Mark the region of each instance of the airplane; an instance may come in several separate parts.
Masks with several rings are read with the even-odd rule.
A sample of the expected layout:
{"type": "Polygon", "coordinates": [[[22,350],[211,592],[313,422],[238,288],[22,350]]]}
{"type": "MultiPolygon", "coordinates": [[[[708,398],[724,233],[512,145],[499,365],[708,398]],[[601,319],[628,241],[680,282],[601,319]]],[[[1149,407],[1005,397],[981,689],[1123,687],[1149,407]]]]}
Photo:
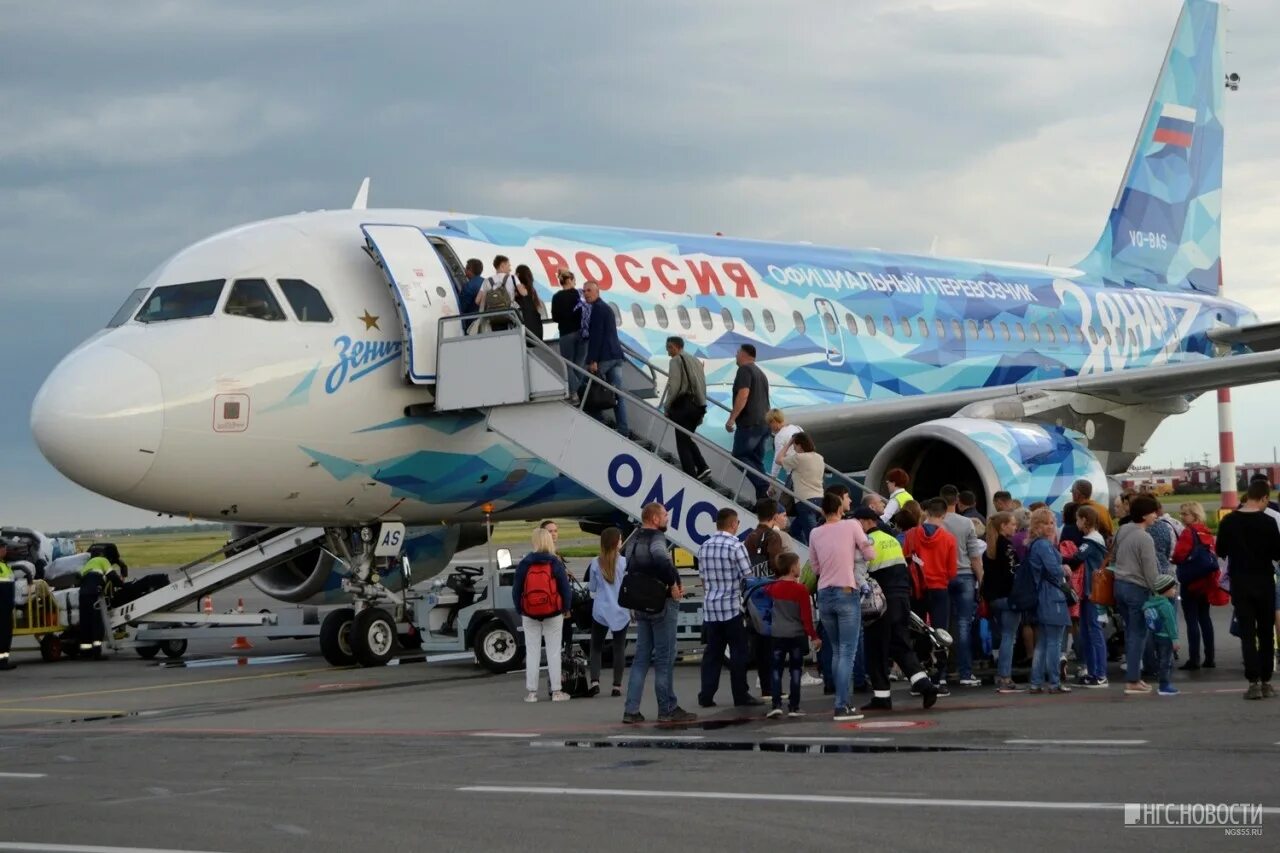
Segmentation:
{"type": "MultiPolygon", "coordinates": [[[[528,415],[499,426],[485,406],[442,405],[447,377],[436,359],[457,341],[440,336],[462,312],[463,259],[504,255],[531,268],[543,303],[549,303],[561,267],[597,283],[639,370],[661,368],[666,337],[678,334],[705,364],[709,396],[719,405],[729,401],[738,347],[752,343],[771,385],[771,402],[812,435],[828,463],[841,472],[866,471],[865,488],[875,490],[892,467],[909,471],[916,495],[933,495],[944,482],[974,490],[985,507],[996,490],[1061,508],[1075,479],[1090,479],[1104,501],[1108,477],[1126,469],[1161,422],[1207,390],[1280,379],[1280,324],[1260,324],[1248,307],[1219,296],[1224,91],[1222,8],[1212,0],[1186,0],[1115,200],[1097,243],[1077,264],[1054,267],[509,218],[435,210],[367,209],[367,181],[351,209],[302,213],[235,227],[177,252],[137,286],[105,328],[70,353],[47,378],[32,407],[31,427],[43,455],[64,475],[94,492],[149,510],[251,525],[321,525],[351,533],[387,520],[411,525],[411,560],[440,569],[458,549],[483,540],[483,520],[636,516],[641,499],[657,497],[672,507],[672,534],[696,545],[709,534],[718,499],[634,443],[611,447],[603,437],[574,457],[572,441],[542,433],[588,428],[529,401],[528,415]]],[[[258,574],[254,583],[284,601],[335,600],[346,591],[330,550],[315,550],[258,574]]],[[[520,371],[513,363],[466,356],[449,364],[457,393],[497,388],[520,371]]],[[[727,447],[732,439],[713,409],[699,436],[727,447]]]]}

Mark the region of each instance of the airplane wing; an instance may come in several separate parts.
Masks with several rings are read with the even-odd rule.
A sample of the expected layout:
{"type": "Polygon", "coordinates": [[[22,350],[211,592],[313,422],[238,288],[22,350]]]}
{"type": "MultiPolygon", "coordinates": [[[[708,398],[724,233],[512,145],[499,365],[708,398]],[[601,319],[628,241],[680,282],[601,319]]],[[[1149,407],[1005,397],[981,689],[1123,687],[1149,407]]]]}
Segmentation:
{"type": "Polygon", "coordinates": [[[1209,332],[1208,337],[1216,343],[1232,345],[1243,344],[1256,353],[1280,349],[1280,322],[1270,322],[1250,326],[1221,328],[1209,332]]]}
{"type": "MultiPolygon", "coordinates": [[[[1215,389],[1280,380],[1280,350],[1205,359],[1201,361],[1104,372],[1057,379],[879,401],[863,401],[792,408],[787,411],[788,418],[813,436],[819,446],[849,447],[854,436],[859,447],[877,447],[904,430],[927,420],[950,417],[968,405],[988,400],[1028,397],[1044,392],[1079,393],[1120,405],[1145,404],[1176,397],[1191,397],[1215,389]]],[[[869,460],[842,459],[846,464],[865,465],[869,460]]]]}

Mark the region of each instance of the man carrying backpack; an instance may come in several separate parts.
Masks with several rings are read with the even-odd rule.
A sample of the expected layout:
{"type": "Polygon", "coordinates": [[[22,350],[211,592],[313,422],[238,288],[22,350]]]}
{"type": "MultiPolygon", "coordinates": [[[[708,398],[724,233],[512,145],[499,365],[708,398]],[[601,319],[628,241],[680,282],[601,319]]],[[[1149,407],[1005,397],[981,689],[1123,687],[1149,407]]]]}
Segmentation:
{"type": "Polygon", "coordinates": [[[701,664],[701,688],[697,701],[701,707],[715,707],[714,697],[719,685],[724,651],[728,646],[731,689],[735,706],[742,707],[761,705],[762,701],[749,693],[746,677],[747,655],[747,637],[741,610],[743,582],[753,574],[746,547],[736,536],[739,525],[738,513],[730,508],[722,508],[717,515],[717,531],[704,542],[698,551],[698,569],[704,584],[703,623],[706,634],[706,645],[701,664]]]}
{"type": "Polygon", "coordinates": [[[534,531],[532,539],[533,550],[523,558],[514,575],[512,594],[517,611],[521,616],[524,636],[527,702],[537,702],[542,648],[545,639],[550,692],[552,702],[566,701],[570,698],[561,688],[562,632],[572,599],[572,592],[566,567],[554,553],[555,547],[551,532],[541,527],[534,531]]]}
{"type": "Polygon", "coordinates": [[[667,588],[669,596],[658,613],[635,611],[637,646],[630,673],[622,722],[629,724],[641,723],[646,720],[639,710],[649,668],[655,671],[655,691],[658,704],[658,723],[692,722],[697,716],[679,707],[674,691],[673,674],[676,652],[678,603],[683,597],[683,588],[671,558],[665,533],[669,516],[666,507],[656,501],[643,506],[641,517],[642,528],[634,534],[624,550],[627,578],[647,577],[655,579],[667,588]]]}
{"type": "MultiPolygon", "coordinates": [[[[518,289],[523,295],[524,289],[516,280],[511,271],[509,259],[503,255],[497,255],[494,259],[495,275],[487,278],[476,297],[476,305],[480,312],[508,310],[514,307],[518,289]]],[[[513,325],[511,318],[501,317],[488,318],[488,328],[492,331],[511,329],[513,325]]]]}

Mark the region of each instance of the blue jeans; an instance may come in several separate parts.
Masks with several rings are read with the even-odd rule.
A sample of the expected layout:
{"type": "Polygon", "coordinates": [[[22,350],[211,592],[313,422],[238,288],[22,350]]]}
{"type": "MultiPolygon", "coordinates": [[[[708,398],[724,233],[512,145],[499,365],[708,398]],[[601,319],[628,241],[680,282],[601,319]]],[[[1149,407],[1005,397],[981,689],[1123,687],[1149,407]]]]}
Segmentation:
{"type": "Polygon", "coordinates": [[[1046,682],[1049,687],[1058,687],[1060,683],[1060,658],[1065,626],[1038,624],[1037,629],[1037,637],[1033,657],[1030,679],[1031,688],[1045,687],[1046,682]]]}
{"type": "Polygon", "coordinates": [[[803,668],[803,660],[807,644],[804,637],[773,637],[771,645],[771,668],[772,708],[781,709],[782,684],[783,670],[788,668],[790,677],[789,697],[788,704],[791,711],[798,711],[800,703],[801,679],[803,668]]]}
{"type": "MultiPolygon", "coordinates": [[[[757,426],[749,426],[737,425],[733,434],[732,456],[755,471],[762,471],[764,467],[764,457],[765,447],[772,437],[767,425],[762,424],[757,426]]],[[[764,477],[751,472],[748,478],[754,486],[757,499],[765,497],[768,489],[768,483],[764,477]]]]}
{"type": "Polygon", "coordinates": [[[948,589],[950,596],[950,631],[954,639],[958,675],[960,679],[972,677],[972,639],[971,635],[976,603],[975,598],[975,577],[971,574],[961,574],[950,581],[948,589]]]}
{"type": "MultiPolygon", "coordinates": [[[[852,672],[853,685],[857,688],[865,687],[868,683],[867,660],[865,648],[866,632],[860,632],[859,640],[856,646],[852,672]]],[[[859,600],[859,610],[862,605],[859,600]]]]}
{"type": "MultiPolygon", "coordinates": [[[[586,353],[585,343],[578,332],[571,332],[560,336],[558,340],[558,347],[560,355],[565,359],[579,366],[584,366],[586,353]]],[[[570,370],[568,374],[569,391],[573,394],[579,394],[585,379],[576,371],[570,370]]]]}
{"type": "Polygon", "coordinates": [[[823,523],[823,517],[820,510],[821,498],[812,498],[807,500],[795,503],[796,517],[788,532],[798,541],[807,545],[809,540],[809,535],[815,528],[823,523]]]}
{"type": "Polygon", "coordinates": [[[649,668],[655,669],[655,692],[660,716],[670,714],[677,705],[673,682],[673,674],[676,650],[676,635],[678,606],[674,600],[669,600],[661,614],[649,614],[636,613],[637,646],[630,673],[625,705],[625,713],[638,713],[649,668]]]}
{"type": "Polygon", "coordinates": [[[1101,626],[1098,622],[1098,606],[1089,600],[1081,602],[1079,630],[1079,641],[1082,653],[1078,657],[1084,664],[1090,676],[1101,679],[1107,678],[1107,665],[1106,648],[1101,626]]]}
{"type": "Polygon", "coordinates": [[[1113,583],[1118,616],[1123,621],[1125,636],[1126,678],[1128,682],[1133,683],[1140,681],[1143,658],[1148,632],[1143,608],[1149,594],[1147,589],[1127,581],[1117,580],[1113,583]]]}
{"type": "Polygon", "coordinates": [[[1010,679],[1012,675],[1013,656],[1019,639],[1018,634],[1022,616],[1021,612],[1010,608],[1006,598],[989,601],[989,608],[992,614],[992,625],[998,627],[1000,636],[997,666],[997,676],[1002,679],[1010,679]]]}
{"type": "Polygon", "coordinates": [[[1215,654],[1214,641],[1214,630],[1210,612],[1210,605],[1207,597],[1182,590],[1182,608],[1186,625],[1189,652],[1188,661],[1198,665],[1201,661],[1201,650],[1203,638],[1203,661],[1213,663],[1215,654]]]}
{"type": "MultiPolygon", "coordinates": [[[[950,593],[948,589],[927,589],[926,594],[927,611],[931,626],[945,630],[949,630],[950,593]]],[[[934,656],[938,670],[935,683],[945,683],[948,667],[948,649],[944,647],[937,650],[934,656]]]]}
{"type": "Polygon", "coordinates": [[[1157,656],[1157,669],[1159,680],[1159,687],[1163,689],[1172,687],[1171,677],[1173,665],[1173,644],[1171,640],[1157,637],[1155,641],[1157,656]]]}
{"type": "MultiPolygon", "coordinates": [[[[621,371],[621,360],[609,360],[598,363],[598,376],[615,388],[620,389],[622,376],[621,371]]],[[[616,403],[614,410],[615,415],[616,429],[622,433],[628,433],[629,429],[623,402],[620,395],[615,395],[616,403]]],[[[593,416],[598,420],[602,420],[602,412],[593,412],[593,416]]]]}
{"type": "Polygon", "coordinates": [[[821,619],[829,642],[833,647],[832,672],[835,691],[835,709],[849,706],[853,662],[861,631],[861,607],[858,592],[835,587],[826,587],[818,590],[817,596],[821,619]]]}
{"type": "Polygon", "coordinates": [[[824,684],[824,689],[834,689],[834,682],[832,672],[833,648],[821,619],[819,619],[816,629],[819,637],[822,641],[822,645],[817,654],[818,664],[824,684]]]}

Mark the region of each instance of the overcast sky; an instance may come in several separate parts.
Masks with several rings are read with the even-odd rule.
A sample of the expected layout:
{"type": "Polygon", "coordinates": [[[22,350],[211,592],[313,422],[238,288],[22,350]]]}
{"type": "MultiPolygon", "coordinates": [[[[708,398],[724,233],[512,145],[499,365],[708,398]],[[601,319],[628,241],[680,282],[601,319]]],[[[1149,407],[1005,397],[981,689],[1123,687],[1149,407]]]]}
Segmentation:
{"type": "MultiPolygon", "coordinates": [[[[426,207],[924,252],[936,238],[940,254],[1069,264],[1090,249],[1109,210],[1181,1],[835,0],[790,6],[754,1],[623,4],[545,2],[74,2],[59,0],[55,15],[43,4],[6,4],[0,26],[0,347],[6,403],[0,422],[0,521],[48,528],[151,523],[156,517],[97,497],[68,482],[44,462],[28,432],[29,405],[42,379],[67,351],[106,322],[133,286],[171,252],[222,228],[269,216],[349,204],[363,175],[372,175],[372,206],[426,207]]],[[[1224,247],[1227,290],[1269,319],[1280,318],[1280,62],[1280,7],[1271,0],[1238,0],[1229,16],[1228,69],[1244,77],[1240,92],[1228,96],[1224,247]]],[[[1216,415],[1211,395],[1160,429],[1143,461],[1158,465],[1216,451],[1216,415]]],[[[1272,458],[1279,387],[1236,391],[1237,448],[1242,459],[1272,458]]]]}

